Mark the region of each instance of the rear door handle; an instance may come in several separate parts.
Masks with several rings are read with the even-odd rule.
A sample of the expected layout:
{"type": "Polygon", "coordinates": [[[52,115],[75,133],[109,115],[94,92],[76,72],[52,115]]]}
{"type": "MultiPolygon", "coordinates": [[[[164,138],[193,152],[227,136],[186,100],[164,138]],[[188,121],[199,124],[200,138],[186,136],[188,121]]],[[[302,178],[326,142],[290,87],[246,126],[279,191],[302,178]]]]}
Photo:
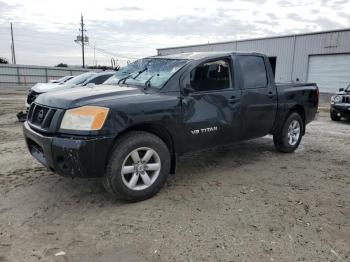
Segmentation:
{"type": "Polygon", "coordinates": [[[274,96],[273,92],[270,91],[270,93],[269,91],[267,96],[270,98],[273,98],[274,96]]]}
{"type": "Polygon", "coordinates": [[[228,102],[232,104],[236,103],[240,101],[240,98],[236,98],[235,96],[231,96],[228,100],[228,102]]]}

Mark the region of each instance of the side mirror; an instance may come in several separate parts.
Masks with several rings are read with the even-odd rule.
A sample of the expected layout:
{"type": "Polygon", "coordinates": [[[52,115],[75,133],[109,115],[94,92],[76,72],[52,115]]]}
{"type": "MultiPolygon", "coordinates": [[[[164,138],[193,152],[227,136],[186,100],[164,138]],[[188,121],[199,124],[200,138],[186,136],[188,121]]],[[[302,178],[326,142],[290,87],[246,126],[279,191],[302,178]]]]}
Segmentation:
{"type": "Polygon", "coordinates": [[[190,84],[186,84],[186,85],[183,90],[185,95],[187,95],[191,93],[195,92],[195,91],[191,86],[190,84]]]}
{"type": "Polygon", "coordinates": [[[339,92],[343,92],[344,90],[344,88],[339,88],[339,92]]]}
{"type": "Polygon", "coordinates": [[[85,86],[90,88],[95,86],[95,84],[94,83],[90,83],[85,86]]]}

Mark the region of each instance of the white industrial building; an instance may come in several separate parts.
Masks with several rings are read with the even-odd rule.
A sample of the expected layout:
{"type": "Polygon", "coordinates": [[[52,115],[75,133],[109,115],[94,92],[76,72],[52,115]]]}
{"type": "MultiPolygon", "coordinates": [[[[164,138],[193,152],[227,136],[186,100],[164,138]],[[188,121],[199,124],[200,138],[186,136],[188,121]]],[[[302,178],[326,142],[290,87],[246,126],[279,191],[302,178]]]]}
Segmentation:
{"type": "Polygon", "coordinates": [[[277,82],[304,81],[317,83],[322,93],[333,93],[340,88],[344,88],[350,84],[350,29],[338,30],[328,31],[300,34],[261,38],[213,43],[185,46],[174,47],[157,49],[158,55],[163,55],[188,52],[211,51],[253,51],[266,54],[269,57],[275,72],[275,78],[277,82]]]}

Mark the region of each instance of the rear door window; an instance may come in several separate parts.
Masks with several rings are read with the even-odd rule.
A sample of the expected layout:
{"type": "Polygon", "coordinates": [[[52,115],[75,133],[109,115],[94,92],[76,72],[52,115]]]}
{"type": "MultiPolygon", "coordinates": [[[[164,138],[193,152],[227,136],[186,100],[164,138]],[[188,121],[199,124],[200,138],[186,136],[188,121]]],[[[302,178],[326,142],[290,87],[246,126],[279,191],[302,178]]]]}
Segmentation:
{"type": "Polygon", "coordinates": [[[267,77],[265,63],[263,58],[259,56],[239,56],[239,64],[241,71],[243,81],[243,85],[245,89],[261,88],[263,88],[267,87],[267,82],[268,84],[267,77]]]}

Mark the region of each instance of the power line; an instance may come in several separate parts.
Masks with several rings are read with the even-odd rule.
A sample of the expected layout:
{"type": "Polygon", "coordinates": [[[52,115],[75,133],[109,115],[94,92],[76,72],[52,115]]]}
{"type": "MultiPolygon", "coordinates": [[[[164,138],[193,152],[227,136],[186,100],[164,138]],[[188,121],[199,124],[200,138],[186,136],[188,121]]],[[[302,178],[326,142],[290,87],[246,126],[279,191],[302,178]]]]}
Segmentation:
{"type": "MultiPolygon", "coordinates": [[[[34,40],[44,40],[40,42],[55,42],[59,41],[61,46],[63,42],[67,44],[67,42],[63,40],[64,38],[69,39],[72,37],[66,34],[48,33],[51,34],[47,37],[46,37],[40,34],[40,32],[34,33],[25,32],[19,31],[21,32],[16,32],[16,37],[26,38],[35,41],[30,41],[33,42],[38,42],[34,40]]],[[[100,41],[105,41],[109,43],[109,45],[111,41],[117,43],[117,47],[139,48],[144,49],[146,45],[137,45],[128,41],[116,38],[110,37],[112,38],[104,38],[100,36],[94,35],[94,37],[100,41]]],[[[84,34],[85,46],[89,37],[88,37],[84,34]]],[[[8,34],[0,31],[0,35],[7,36],[8,36],[8,34]]],[[[79,35],[79,42],[81,38],[81,35],[79,35]]],[[[86,33],[86,28],[85,31],[86,33]]]]}
{"type": "MultiPolygon", "coordinates": [[[[74,47],[74,43],[73,45],[69,44],[69,42],[63,40],[59,41],[59,39],[55,40],[50,38],[48,39],[42,39],[46,41],[36,41],[37,38],[33,39],[33,38],[29,39],[25,36],[23,36],[19,38],[21,40],[25,39],[25,41],[21,41],[17,42],[16,48],[17,50],[26,51],[25,46],[30,43],[31,44],[39,46],[45,46],[48,50],[54,48],[60,47],[65,48],[69,48],[73,49],[74,47]]],[[[109,58],[114,57],[118,58],[120,60],[132,60],[137,59],[139,58],[129,56],[127,55],[118,54],[113,52],[110,52],[104,49],[95,47],[97,48],[96,52],[97,52],[109,58]]],[[[87,48],[93,49],[94,48],[90,46],[85,44],[84,48],[85,47],[89,47],[87,48]]],[[[79,45],[81,45],[81,42],[78,42],[79,45]]],[[[16,36],[18,35],[16,32],[16,36]]],[[[18,36],[17,39],[18,40],[18,36]]]]}
{"type": "MultiPolygon", "coordinates": [[[[27,44],[29,43],[39,45],[44,45],[48,47],[57,47],[57,41],[59,46],[74,47],[68,44],[68,42],[63,40],[64,37],[68,37],[68,35],[62,34],[54,34],[49,37],[43,37],[39,35],[34,37],[32,34],[28,35],[27,32],[18,32],[15,36],[26,39],[25,41],[20,41],[19,43],[23,48],[23,44],[27,44]]],[[[82,45],[82,57],[83,67],[85,67],[85,47],[92,48],[88,44],[89,38],[85,35],[86,30],[83,18],[83,15],[81,15],[81,19],[80,26],[79,30],[81,33],[74,42],[82,45]]],[[[94,51],[99,53],[110,58],[113,57],[119,60],[135,60],[140,58],[114,53],[101,48],[93,47],[94,51]]],[[[11,45],[12,61],[13,63],[17,63],[16,62],[13,33],[12,24],[11,22],[11,35],[9,40],[13,43],[11,45]]],[[[128,43],[123,41],[117,40],[118,43],[128,43]]],[[[2,33],[0,30],[0,36],[2,33]]],[[[99,41],[101,39],[98,37],[99,41]]],[[[107,40],[110,41],[111,39],[107,40]]]]}
{"type": "MultiPolygon", "coordinates": [[[[93,47],[92,47],[88,45],[85,45],[85,47],[87,47],[102,54],[108,55],[110,58],[110,56],[114,57],[113,56],[120,59],[121,60],[125,59],[126,60],[130,60],[128,59],[135,60],[139,59],[139,58],[128,56],[122,55],[108,51],[105,50],[101,48],[97,48],[95,44],[93,47]]],[[[78,42],[76,42],[79,44],[82,44],[78,42]]]]}
{"type": "MultiPolygon", "coordinates": [[[[41,32],[39,31],[34,32],[34,33],[30,32],[20,31],[19,33],[17,29],[16,36],[19,37],[17,36],[25,37],[33,39],[33,38],[37,39],[50,40],[54,41],[56,40],[60,41],[64,38],[71,39],[71,36],[67,34],[63,33],[57,33],[45,32],[45,33],[50,35],[48,37],[42,36],[41,32]]],[[[94,37],[100,41],[109,42],[107,43],[114,42],[118,43],[118,47],[124,47],[141,48],[145,48],[145,44],[136,44],[132,41],[124,40],[119,38],[115,38],[112,36],[109,38],[102,37],[98,35],[94,34],[92,36],[90,31],[90,38],[94,37]],[[125,44],[123,45],[120,44],[125,44]]],[[[8,36],[7,32],[2,32],[0,26],[0,35],[7,36],[8,36]]],[[[79,38],[80,40],[80,35],[79,38]]]]}
{"type": "Polygon", "coordinates": [[[105,51],[102,49],[96,47],[95,45],[95,47],[85,46],[91,49],[93,49],[97,52],[110,58],[111,58],[111,56],[116,58],[120,60],[134,60],[138,59],[138,58],[122,56],[120,56],[116,54],[110,53],[112,52],[105,51]]]}
{"type": "Polygon", "coordinates": [[[132,57],[127,56],[114,53],[107,51],[101,48],[97,48],[95,49],[101,52],[105,52],[103,53],[109,54],[113,56],[122,58],[131,59],[138,59],[140,58],[132,57]]]}

